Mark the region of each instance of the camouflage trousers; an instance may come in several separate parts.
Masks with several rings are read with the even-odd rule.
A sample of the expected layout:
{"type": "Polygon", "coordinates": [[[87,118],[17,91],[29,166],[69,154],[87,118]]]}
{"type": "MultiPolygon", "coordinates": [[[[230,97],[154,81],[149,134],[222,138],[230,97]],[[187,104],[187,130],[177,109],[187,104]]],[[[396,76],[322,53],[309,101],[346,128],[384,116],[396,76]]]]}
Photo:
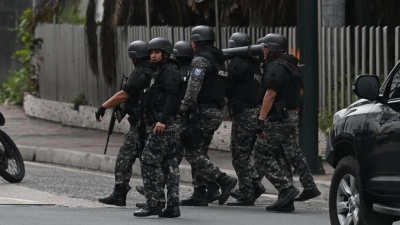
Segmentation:
{"type": "Polygon", "coordinates": [[[141,158],[142,166],[141,171],[143,180],[145,196],[147,200],[147,204],[153,207],[158,205],[162,201],[161,196],[164,191],[164,186],[167,185],[167,204],[177,206],[179,205],[179,185],[180,177],[178,160],[176,156],[175,146],[177,141],[176,125],[173,121],[167,123],[165,131],[161,133],[150,133],[148,138],[141,158]]]}
{"type": "Polygon", "coordinates": [[[138,150],[136,146],[138,142],[138,135],[137,130],[135,126],[130,126],[130,129],[126,135],[123,143],[119,150],[116,160],[115,169],[115,184],[124,184],[125,186],[129,186],[130,179],[132,176],[132,167],[138,157],[138,150]]]}
{"type": "Polygon", "coordinates": [[[258,108],[245,108],[242,112],[237,114],[232,117],[231,142],[232,164],[238,177],[239,183],[239,191],[241,199],[254,199],[253,181],[259,180],[257,171],[254,167],[252,157],[253,149],[256,138],[254,131],[256,124],[257,120],[258,108]]]}
{"type": "Polygon", "coordinates": [[[297,128],[293,128],[295,130],[289,133],[289,138],[283,142],[284,156],[285,154],[286,160],[290,163],[286,163],[287,167],[290,171],[290,174],[292,174],[291,169],[293,167],[299,176],[300,183],[304,189],[311,189],[316,188],[316,185],[309,169],[307,161],[302,151],[299,147],[296,141],[297,133],[297,128]]]}
{"type": "Polygon", "coordinates": [[[222,173],[218,168],[213,165],[208,156],[207,152],[215,131],[218,129],[222,122],[222,118],[223,116],[222,111],[216,108],[199,108],[198,113],[191,115],[189,120],[185,123],[194,125],[201,129],[203,133],[201,140],[197,143],[193,144],[191,149],[185,148],[185,159],[191,164],[193,184],[196,188],[196,186],[206,185],[208,181],[209,182],[215,182],[222,173]]]}
{"type": "Polygon", "coordinates": [[[274,186],[279,192],[293,185],[292,177],[288,177],[288,167],[283,168],[281,161],[279,158],[280,151],[283,151],[286,157],[290,157],[295,149],[288,149],[289,146],[283,144],[291,137],[290,132],[295,132],[297,125],[297,114],[292,110],[288,110],[289,117],[280,121],[274,116],[270,116],[264,123],[264,130],[266,137],[262,138],[258,137],[254,146],[255,158],[255,165],[261,175],[264,175],[274,186]]]}

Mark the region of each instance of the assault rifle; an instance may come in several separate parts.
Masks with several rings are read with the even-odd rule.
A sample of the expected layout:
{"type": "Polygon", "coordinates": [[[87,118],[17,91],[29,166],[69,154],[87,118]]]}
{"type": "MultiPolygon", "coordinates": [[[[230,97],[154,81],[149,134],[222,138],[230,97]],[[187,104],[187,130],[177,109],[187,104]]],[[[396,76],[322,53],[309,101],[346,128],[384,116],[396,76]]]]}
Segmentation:
{"type": "Polygon", "coordinates": [[[140,158],[144,149],[146,140],[147,138],[146,125],[143,119],[143,113],[140,118],[138,118],[137,128],[138,132],[138,142],[137,149],[138,155],[140,158]]]}
{"type": "Polygon", "coordinates": [[[138,107],[134,109],[134,111],[138,133],[138,142],[136,146],[138,155],[139,159],[140,158],[144,149],[146,140],[148,135],[146,129],[146,127],[149,119],[148,117],[146,122],[144,116],[144,107],[145,109],[144,100],[144,96],[146,92],[147,89],[142,89],[139,98],[139,105],[138,107]]]}
{"type": "MultiPolygon", "coordinates": [[[[122,116],[121,109],[120,105],[118,105],[114,107],[113,110],[110,120],[108,131],[108,135],[105,148],[104,150],[104,154],[106,154],[110,136],[113,132],[114,126],[115,126],[115,122],[117,119],[118,123],[120,123],[123,117],[122,116]],[[116,113],[116,117],[115,115],[116,113]]],[[[122,90],[123,84],[127,81],[128,77],[126,75],[124,71],[123,74],[120,86],[120,90],[122,90]]]]}

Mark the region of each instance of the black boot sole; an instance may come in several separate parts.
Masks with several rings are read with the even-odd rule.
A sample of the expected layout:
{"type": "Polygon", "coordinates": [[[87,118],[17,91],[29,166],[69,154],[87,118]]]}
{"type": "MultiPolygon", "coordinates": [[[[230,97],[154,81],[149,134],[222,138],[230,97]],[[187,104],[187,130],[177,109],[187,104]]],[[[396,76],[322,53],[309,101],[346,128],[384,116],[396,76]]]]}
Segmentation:
{"type": "Polygon", "coordinates": [[[191,203],[183,203],[181,201],[179,205],[182,206],[208,206],[208,202],[204,201],[205,202],[191,203]]]}
{"type": "Polygon", "coordinates": [[[303,197],[305,196],[301,196],[301,194],[293,200],[295,201],[306,201],[317,197],[321,195],[321,192],[317,191],[320,193],[315,193],[314,195],[303,197]]]}
{"type": "Polygon", "coordinates": [[[295,189],[291,194],[287,196],[285,200],[276,205],[275,204],[275,208],[281,208],[288,204],[290,201],[294,200],[294,199],[300,192],[299,190],[295,189]]]}
{"type": "Polygon", "coordinates": [[[171,218],[180,217],[181,213],[180,215],[180,210],[175,210],[171,213],[166,213],[162,212],[162,213],[158,215],[158,217],[163,218],[171,218]]]}
{"type": "Polygon", "coordinates": [[[146,217],[154,215],[157,216],[162,213],[162,212],[161,208],[160,210],[155,211],[151,213],[143,213],[139,211],[138,212],[134,212],[133,215],[136,217],[146,217]]]}
{"type": "Polygon", "coordinates": [[[158,215],[158,217],[163,218],[173,218],[180,217],[181,216],[180,211],[179,213],[171,215],[164,215],[162,214],[158,215]]]}
{"type": "Polygon", "coordinates": [[[265,194],[266,189],[264,188],[262,189],[261,189],[257,191],[254,192],[254,198],[255,200],[259,198],[264,192],[265,194]]]}
{"type": "Polygon", "coordinates": [[[226,206],[255,206],[255,204],[253,203],[243,203],[231,202],[226,204],[228,205],[226,206]]]}
{"type": "Polygon", "coordinates": [[[142,208],[147,205],[145,204],[147,203],[136,203],[136,207],[141,209],[142,208]]]}
{"type": "Polygon", "coordinates": [[[296,209],[294,207],[290,207],[276,208],[268,208],[267,206],[266,211],[279,212],[292,212],[296,209]]]}
{"type": "Polygon", "coordinates": [[[114,202],[104,201],[99,199],[98,201],[101,203],[109,205],[122,206],[126,206],[126,202],[114,202]]]}
{"type": "Polygon", "coordinates": [[[207,202],[210,203],[211,203],[219,199],[221,195],[222,194],[219,194],[215,195],[209,198],[207,198],[207,202]]]}
{"type": "Polygon", "coordinates": [[[219,199],[219,205],[223,205],[228,199],[230,196],[231,190],[235,187],[237,183],[237,179],[236,178],[232,178],[235,179],[228,185],[227,186],[221,194],[220,198],[219,199]]]}
{"type": "Polygon", "coordinates": [[[231,192],[230,195],[232,197],[236,199],[240,198],[238,197],[240,196],[235,193],[231,192]]]}

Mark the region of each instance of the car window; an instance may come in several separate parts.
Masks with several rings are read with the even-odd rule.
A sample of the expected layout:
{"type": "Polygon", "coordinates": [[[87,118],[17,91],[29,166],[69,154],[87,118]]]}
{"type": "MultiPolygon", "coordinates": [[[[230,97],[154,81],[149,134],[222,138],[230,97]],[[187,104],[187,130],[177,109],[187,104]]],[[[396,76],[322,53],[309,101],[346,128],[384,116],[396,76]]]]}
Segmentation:
{"type": "Polygon", "coordinates": [[[400,98],[400,71],[399,69],[393,77],[392,82],[390,87],[389,98],[390,99],[396,98],[400,98]]]}

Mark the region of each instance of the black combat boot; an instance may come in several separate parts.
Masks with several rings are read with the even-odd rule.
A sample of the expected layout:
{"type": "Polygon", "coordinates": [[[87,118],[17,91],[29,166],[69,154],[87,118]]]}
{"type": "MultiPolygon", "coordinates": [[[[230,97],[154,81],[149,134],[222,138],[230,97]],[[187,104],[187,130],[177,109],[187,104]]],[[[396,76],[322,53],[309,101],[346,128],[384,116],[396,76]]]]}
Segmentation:
{"type": "Polygon", "coordinates": [[[156,205],[158,206],[152,207],[146,204],[145,206],[138,211],[135,211],[133,214],[134,216],[139,217],[145,217],[153,215],[157,215],[161,214],[162,210],[161,204],[156,205]]]}
{"type": "Polygon", "coordinates": [[[315,188],[309,189],[305,189],[301,192],[299,196],[294,199],[294,201],[305,201],[319,196],[321,193],[317,188],[316,186],[315,188]]]}
{"type": "Polygon", "coordinates": [[[217,178],[217,182],[221,188],[221,195],[219,199],[219,205],[223,205],[228,199],[230,195],[232,189],[236,186],[237,182],[237,179],[226,175],[227,174],[223,173],[217,178]]]}
{"type": "Polygon", "coordinates": [[[230,194],[230,196],[236,199],[239,199],[240,197],[240,190],[238,189],[234,189],[236,190],[232,190],[230,194]]]}
{"type": "Polygon", "coordinates": [[[254,201],[256,201],[264,192],[265,194],[266,189],[265,188],[262,184],[261,182],[255,182],[254,184],[253,182],[254,196],[254,201]]]}
{"type": "Polygon", "coordinates": [[[286,205],[282,206],[281,208],[277,208],[273,205],[270,205],[266,207],[266,211],[270,211],[283,212],[291,212],[295,210],[294,206],[294,202],[293,200],[291,201],[286,205]]]}
{"type": "Polygon", "coordinates": [[[167,206],[167,208],[162,210],[162,212],[158,215],[159,217],[168,218],[180,217],[180,211],[179,206],[174,206],[170,205],[172,206],[167,206]]]}
{"type": "MultiPolygon", "coordinates": [[[[146,204],[145,202],[138,202],[140,203],[136,203],[136,207],[138,208],[142,208],[147,205],[146,204]]],[[[165,203],[166,205],[165,201],[161,201],[160,203],[162,208],[165,208],[165,203]]]]}
{"type": "MultiPolygon", "coordinates": [[[[253,183],[254,197],[254,201],[256,201],[266,190],[264,186],[263,186],[261,182],[258,181],[253,183]]],[[[239,199],[240,197],[240,190],[238,189],[231,191],[230,196],[236,199],[239,199]]]]}
{"type": "Polygon", "coordinates": [[[144,187],[142,186],[137,185],[136,188],[137,192],[142,195],[144,196],[144,187]]]}
{"type": "Polygon", "coordinates": [[[213,182],[208,182],[207,185],[207,196],[206,196],[208,204],[209,203],[211,203],[219,199],[219,198],[221,194],[219,190],[219,187],[217,183],[213,182]]]}
{"type": "Polygon", "coordinates": [[[229,206],[254,206],[255,204],[254,205],[254,200],[250,199],[244,199],[238,198],[236,202],[230,202],[226,204],[229,206]]]}
{"type": "Polygon", "coordinates": [[[202,186],[195,187],[194,190],[193,195],[187,199],[181,200],[180,202],[180,206],[208,206],[208,203],[206,199],[206,185],[202,185],[202,186]]]}
{"type": "Polygon", "coordinates": [[[123,184],[116,184],[114,188],[114,191],[108,196],[104,198],[99,198],[98,201],[105,204],[120,206],[126,206],[126,196],[128,192],[131,188],[130,187],[123,184]]]}
{"type": "Polygon", "coordinates": [[[291,186],[283,190],[279,193],[278,200],[269,207],[276,208],[281,208],[285,206],[292,201],[293,201],[296,196],[300,193],[298,189],[293,186],[291,186]]]}

